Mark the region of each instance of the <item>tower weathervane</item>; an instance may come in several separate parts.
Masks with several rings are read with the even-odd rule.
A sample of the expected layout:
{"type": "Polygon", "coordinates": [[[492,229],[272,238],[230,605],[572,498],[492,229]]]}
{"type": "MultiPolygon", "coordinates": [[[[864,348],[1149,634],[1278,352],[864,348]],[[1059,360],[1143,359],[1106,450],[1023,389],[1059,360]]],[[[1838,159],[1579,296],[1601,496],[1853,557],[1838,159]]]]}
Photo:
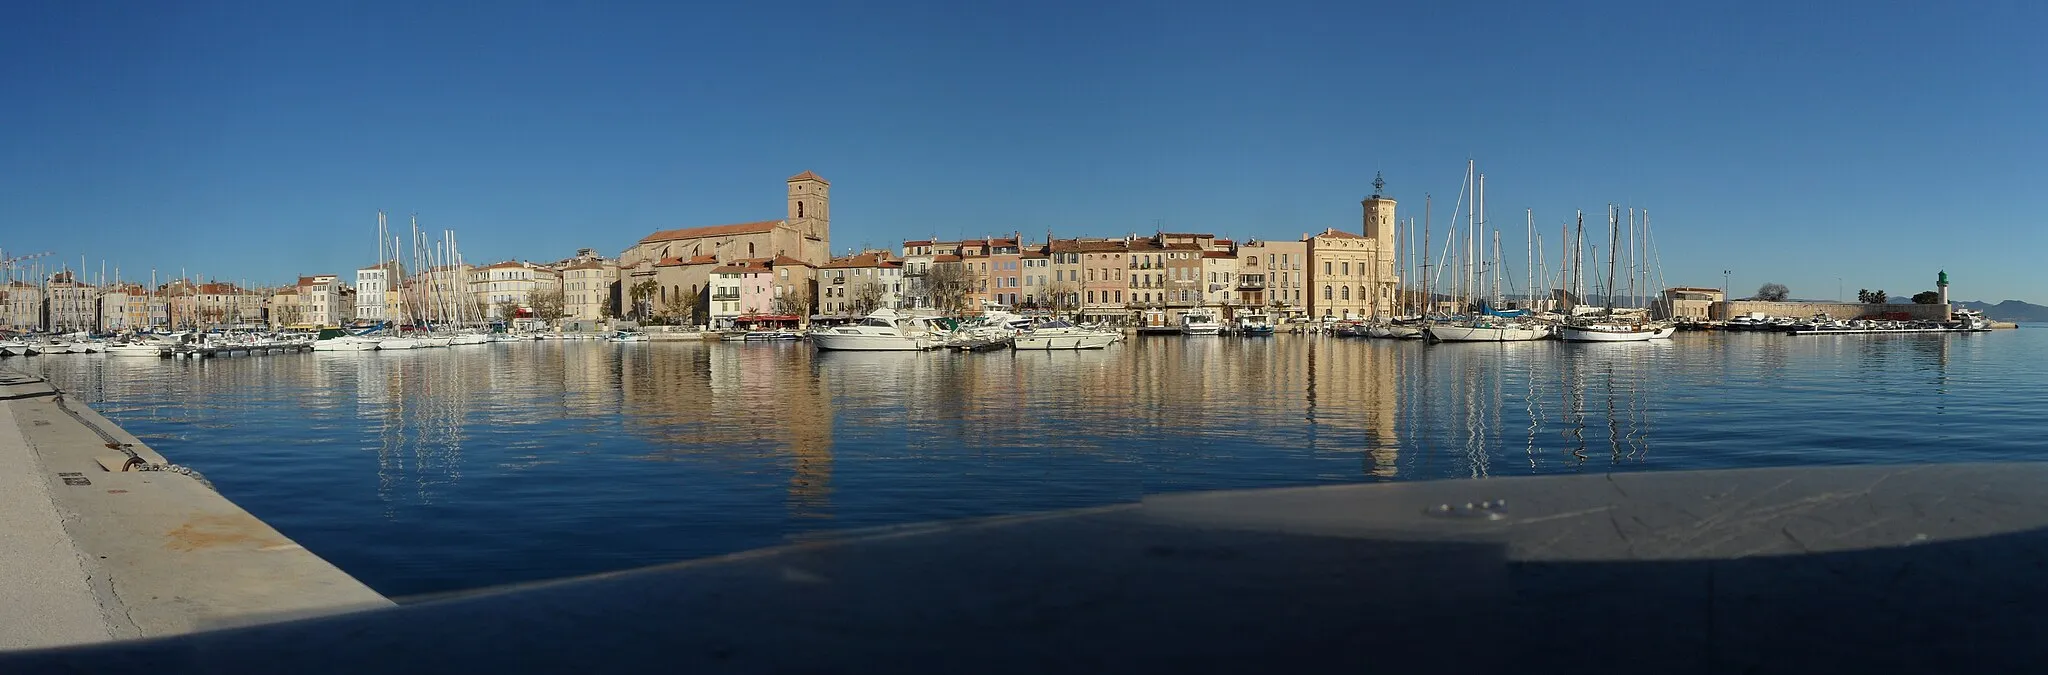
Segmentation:
{"type": "Polygon", "coordinates": [[[1373,197],[1377,198],[1382,195],[1384,186],[1383,173],[1376,171],[1376,175],[1373,184],[1374,188],[1373,197]]]}

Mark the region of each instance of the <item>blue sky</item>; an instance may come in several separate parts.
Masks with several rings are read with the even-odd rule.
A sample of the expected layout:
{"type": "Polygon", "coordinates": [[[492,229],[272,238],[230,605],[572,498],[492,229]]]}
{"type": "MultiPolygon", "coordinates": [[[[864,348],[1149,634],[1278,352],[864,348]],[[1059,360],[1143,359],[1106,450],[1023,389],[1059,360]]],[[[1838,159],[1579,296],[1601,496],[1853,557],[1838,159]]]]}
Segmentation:
{"type": "Polygon", "coordinates": [[[1331,225],[1353,229],[1376,170],[1410,217],[1433,192],[1442,228],[1469,156],[1488,174],[1488,208],[1520,277],[1524,208],[1532,208],[1554,262],[1558,227],[1577,208],[1596,216],[1610,201],[1651,209],[1668,282],[1720,286],[1725,268],[1736,292],[1777,280],[1805,298],[1879,287],[1901,296],[1930,287],[1937,268],[1950,270],[1958,299],[2048,301],[2042,159],[2048,155],[2047,3],[1700,3],[1685,9],[1641,3],[1114,3],[64,3],[0,5],[0,248],[117,265],[132,279],[152,267],[269,283],[371,263],[375,212],[418,213],[424,228],[458,230],[469,260],[561,258],[584,245],[615,253],[653,229],[780,218],[784,177],[809,169],[834,181],[833,247],[1021,231],[1032,237],[1178,230],[1281,239],[1331,225]]]}

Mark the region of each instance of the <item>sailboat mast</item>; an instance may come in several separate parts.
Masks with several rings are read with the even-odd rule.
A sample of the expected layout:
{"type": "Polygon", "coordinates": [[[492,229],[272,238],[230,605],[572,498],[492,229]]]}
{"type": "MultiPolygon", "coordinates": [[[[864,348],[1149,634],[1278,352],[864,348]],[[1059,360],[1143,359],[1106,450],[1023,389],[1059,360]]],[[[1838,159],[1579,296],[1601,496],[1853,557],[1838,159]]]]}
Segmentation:
{"type": "Polygon", "coordinates": [[[1628,307],[1637,307],[1639,299],[1636,283],[1637,271],[1637,262],[1636,247],[1637,243],[1636,222],[1636,215],[1634,207],[1628,207],[1628,252],[1630,259],[1630,264],[1627,269],[1629,274],[1628,295],[1628,307]]]}
{"type": "Polygon", "coordinates": [[[1527,272],[1528,284],[1525,289],[1527,294],[1528,302],[1525,309],[1534,307],[1535,302],[1534,298],[1535,294],[1534,284],[1536,279],[1535,258],[1535,231],[1533,225],[1533,208],[1525,209],[1526,219],[1525,247],[1527,251],[1527,272]]]}
{"type": "Polygon", "coordinates": [[[1605,293],[1607,313],[1611,316],[1613,309],[1613,297],[1615,289],[1615,266],[1617,248],[1616,244],[1619,232],[1618,209],[1613,205],[1609,205],[1609,211],[1610,231],[1609,264],[1605,293]]]}
{"type": "Polygon", "coordinates": [[[1490,266],[1492,283],[1492,306],[1497,309],[1503,304],[1501,290],[1501,276],[1499,231],[1495,229],[1492,233],[1492,261],[1490,266]]]}
{"type": "Polygon", "coordinates": [[[1433,197],[1426,193],[1425,200],[1425,218],[1419,274],[1421,278],[1422,298],[1422,310],[1420,314],[1426,319],[1433,301],[1430,289],[1430,282],[1429,269],[1434,266],[1430,264],[1429,248],[1431,225],[1433,221],[1432,205],[1433,197]]]}
{"type": "Polygon", "coordinates": [[[1460,290],[1461,312],[1466,310],[1469,306],[1473,289],[1476,284],[1474,265],[1475,253],[1473,242],[1476,237],[1477,227],[1477,218],[1476,213],[1478,206],[1477,185],[1474,161],[1469,159],[1467,181],[1472,208],[1468,209],[1468,235],[1465,240],[1465,251],[1464,260],[1465,274],[1460,290]]]}

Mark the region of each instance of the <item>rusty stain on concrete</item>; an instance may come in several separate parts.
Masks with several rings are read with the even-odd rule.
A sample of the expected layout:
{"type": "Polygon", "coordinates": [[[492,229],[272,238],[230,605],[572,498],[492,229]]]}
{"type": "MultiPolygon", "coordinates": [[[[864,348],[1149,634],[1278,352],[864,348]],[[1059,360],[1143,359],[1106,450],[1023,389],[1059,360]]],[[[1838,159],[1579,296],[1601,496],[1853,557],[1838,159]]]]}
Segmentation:
{"type": "Polygon", "coordinates": [[[245,514],[195,516],[166,534],[165,548],[182,551],[193,551],[205,548],[226,548],[262,549],[288,542],[272,534],[259,520],[245,514]]]}

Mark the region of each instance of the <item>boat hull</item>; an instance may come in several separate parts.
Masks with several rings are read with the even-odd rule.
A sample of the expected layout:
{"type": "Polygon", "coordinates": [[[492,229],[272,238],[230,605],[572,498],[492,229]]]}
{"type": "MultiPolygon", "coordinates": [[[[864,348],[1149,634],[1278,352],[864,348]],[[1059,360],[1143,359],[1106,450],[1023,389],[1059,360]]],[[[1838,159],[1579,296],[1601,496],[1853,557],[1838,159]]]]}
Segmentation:
{"type": "Polygon", "coordinates": [[[312,346],[312,351],[333,351],[348,352],[377,350],[381,347],[377,341],[342,338],[322,340],[314,342],[312,346]]]}
{"type": "Polygon", "coordinates": [[[421,340],[414,338],[385,338],[379,341],[378,346],[379,350],[413,350],[421,347],[421,340]]]}
{"type": "Polygon", "coordinates": [[[1020,335],[1014,339],[1012,348],[1018,350],[1069,350],[1104,349],[1116,341],[1117,335],[1108,333],[1073,333],[1069,334],[1034,335],[1028,334],[1020,335]]]}
{"type": "Polygon", "coordinates": [[[1180,329],[1180,333],[1186,335],[1196,335],[1201,336],[1218,335],[1222,334],[1222,327],[1219,325],[1195,325],[1184,327],[1180,329]]]}
{"type": "Polygon", "coordinates": [[[1422,333],[1430,339],[1442,342],[1504,342],[1541,340],[1548,336],[1548,331],[1542,328],[1507,326],[1494,327],[1468,326],[1447,326],[1432,326],[1422,329],[1422,333]]]}
{"type": "Polygon", "coordinates": [[[924,351],[932,346],[926,339],[916,336],[883,335],[861,334],[838,334],[826,332],[810,335],[811,342],[817,349],[831,351],[924,351]]]}
{"type": "Polygon", "coordinates": [[[115,345],[107,348],[106,352],[109,356],[120,357],[135,357],[158,358],[163,355],[164,348],[157,345],[115,345]]]}
{"type": "MultiPolygon", "coordinates": [[[[1570,342],[1646,342],[1657,338],[1657,335],[1666,329],[1596,329],[1568,326],[1561,330],[1561,339],[1570,342]]],[[[1665,333],[1665,337],[1669,337],[1669,333],[1665,333]]]]}

